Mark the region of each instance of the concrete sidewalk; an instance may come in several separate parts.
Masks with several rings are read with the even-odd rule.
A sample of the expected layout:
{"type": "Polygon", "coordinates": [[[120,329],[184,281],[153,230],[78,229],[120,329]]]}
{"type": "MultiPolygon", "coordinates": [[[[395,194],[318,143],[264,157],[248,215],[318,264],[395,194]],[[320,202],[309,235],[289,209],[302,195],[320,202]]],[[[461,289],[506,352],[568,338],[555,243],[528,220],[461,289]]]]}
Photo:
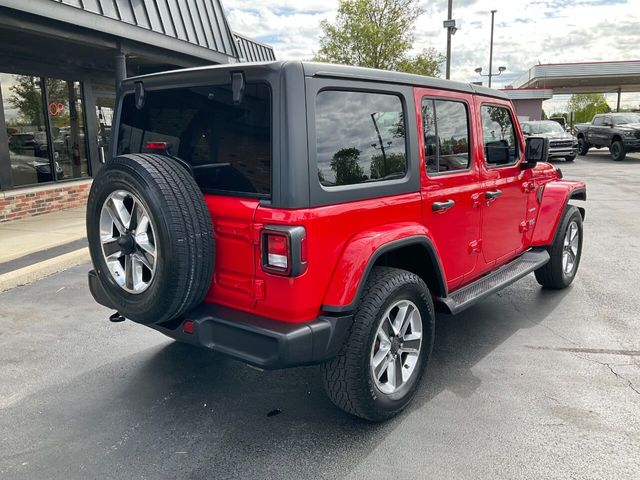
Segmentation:
{"type": "Polygon", "coordinates": [[[66,269],[89,260],[88,250],[86,246],[85,215],[85,206],[0,224],[0,291],[4,291],[19,285],[30,283],[43,277],[66,269]]]}

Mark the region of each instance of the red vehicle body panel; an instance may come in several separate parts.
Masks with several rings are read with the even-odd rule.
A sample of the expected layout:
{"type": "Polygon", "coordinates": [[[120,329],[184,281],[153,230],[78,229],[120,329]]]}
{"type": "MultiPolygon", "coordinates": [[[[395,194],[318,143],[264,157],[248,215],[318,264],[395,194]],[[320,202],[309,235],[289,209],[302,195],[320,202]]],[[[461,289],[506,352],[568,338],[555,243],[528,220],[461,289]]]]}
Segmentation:
{"type": "Polygon", "coordinates": [[[204,196],[213,221],[216,244],[216,260],[214,278],[205,300],[285,322],[305,322],[317,318],[323,305],[335,307],[351,305],[367,270],[367,265],[378,249],[391,242],[412,237],[422,237],[429,240],[442,264],[447,289],[453,291],[509,261],[532,246],[545,246],[550,244],[571,192],[584,186],[581,182],[557,181],[557,169],[546,163],[531,169],[522,169],[519,162],[513,166],[488,169],[484,158],[483,135],[479,110],[483,103],[508,107],[515,122],[522,162],[525,144],[512,106],[508,101],[468,94],[416,87],[414,96],[419,130],[420,192],[411,193],[313,208],[295,209],[279,209],[260,204],[258,200],[209,195],[204,196]],[[426,174],[421,113],[422,97],[455,99],[466,103],[469,110],[472,165],[469,170],[445,175],[426,174]],[[308,252],[307,268],[301,276],[291,277],[264,272],[261,265],[261,230],[268,225],[304,226],[308,252]],[[455,200],[455,208],[442,212],[433,212],[432,202],[455,200]],[[502,189],[503,195],[493,201],[486,201],[485,192],[502,189]],[[539,188],[543,193],[539,203],[539,188]]]}

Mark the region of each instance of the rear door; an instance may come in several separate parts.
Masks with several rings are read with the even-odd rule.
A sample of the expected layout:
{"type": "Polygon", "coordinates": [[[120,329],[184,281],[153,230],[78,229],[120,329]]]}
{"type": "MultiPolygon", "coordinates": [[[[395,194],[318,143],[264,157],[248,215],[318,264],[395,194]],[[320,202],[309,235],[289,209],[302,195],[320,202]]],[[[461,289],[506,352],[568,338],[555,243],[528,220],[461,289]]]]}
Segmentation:
{"type": "Polygon", "coordinates": [[[419,146],[421,158],[421,185],[423,221],[431,233],[443,265],[448,288],[454,288],[473,272],[480,249],[480,231],[479,172],[477,167],[480,151],[474,148],[472,122],[475,109],[472,95],[427,89],[416,89],[416,111],[420,113],[420,125],[419,146]]]}
{"type": "Polygon", "coordinates": [[[504,262],[524,249],[524,237],[521,224],[526,217],[528,194],[525,175],[520,165],[523,150],[513,110],[508,102],[501,102],[488,99],[477,98],[477,106],[480,112],[482,141],[484,149],[481,176],[482,185],[481,198],[483,212],[481,232],[483,257],[488,268],[504,262]]]}

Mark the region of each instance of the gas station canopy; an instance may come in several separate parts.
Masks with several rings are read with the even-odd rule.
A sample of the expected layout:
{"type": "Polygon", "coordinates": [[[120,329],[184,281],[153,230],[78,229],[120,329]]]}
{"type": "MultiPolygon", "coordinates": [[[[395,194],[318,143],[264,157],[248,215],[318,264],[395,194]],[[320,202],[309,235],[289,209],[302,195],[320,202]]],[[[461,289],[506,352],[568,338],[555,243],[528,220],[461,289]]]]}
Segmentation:
{"type": "Polygon", "coordinates": [[[627,61],[589,62],[535,65],[515,81],[513,87],[517,89],[526,89],[537,88],[552,89],[554,94],[629,92],[640,92],[640,60],[627,61]]]}

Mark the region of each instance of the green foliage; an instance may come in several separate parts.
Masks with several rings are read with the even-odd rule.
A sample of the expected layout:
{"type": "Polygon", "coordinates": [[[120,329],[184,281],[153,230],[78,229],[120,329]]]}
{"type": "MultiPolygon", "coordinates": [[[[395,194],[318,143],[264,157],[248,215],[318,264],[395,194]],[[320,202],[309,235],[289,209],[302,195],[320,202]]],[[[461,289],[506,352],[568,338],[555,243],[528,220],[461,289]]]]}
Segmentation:
{"type": "Polygon", "coordinates": [[[368,180],[362,168],[358,163],[360,153],[359,149],[353,147],[351,148],[344,148],[335,153],[330,164],[332,169],[336,174],[335,185],[355,184],[368,180]]]}
{"type": "Polygon", "coordinates": [[[341,0],[335,24],[325,20],[320,24],[323,32],[320,42],[320,49],[314,60],[318,61],[389,70],[395,70],[430,76],[438,76],[440,72],[440,63],[444,62],[444,57],[432,49],[424,50],[421,54],[412,57],[408,53],[412,46],[415,20],[424,12],[416,0],[341,0]]]}
{"type": "MultiPolygon", "coordinates": [[[[8,100],[11,105],[19,111],[22,124],[27,124],[35,126],[40,130],[44,128],[44,117],[43,104],[40,81],[39,77],[19,75],[15,77],[17,82],[9,88],[12,93],[8,100]]],[[[46,85],[50,102],[62,102],[65,108],[62,114],[53,119],[55,125],[59,124],[66,125],[68,122],[68,98],[67,81],[52,79],[46,79],[46,85]]]]}
{"type": "Polygon", "coordinates": [[[370,179],[380,179],[392,174],[405,173],[406,161],[404,153],[392,153],[385,156],[381,154],[373,157],[370,166],[370,179]]]}
{"type": "Polygon", "coordinates": [[[607,113],[611,111],[611,109],[607,103],[604,94],[573,94],[570,99],[567,106],[568,110],[574,112],[574,122],[579,123],[590,122],[594,115],[601,113],[607,113]]]}

